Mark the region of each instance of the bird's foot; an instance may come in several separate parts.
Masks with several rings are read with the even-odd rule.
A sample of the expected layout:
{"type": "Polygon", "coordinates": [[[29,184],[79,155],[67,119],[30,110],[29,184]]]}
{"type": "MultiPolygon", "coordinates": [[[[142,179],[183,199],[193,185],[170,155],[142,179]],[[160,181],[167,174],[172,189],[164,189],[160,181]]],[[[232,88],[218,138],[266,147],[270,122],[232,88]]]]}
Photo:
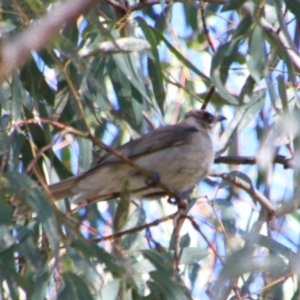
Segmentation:
{"type": "Polygon", "coordinates": [[[191,192],[192,194],[193,188],[190,189],[183,192],[177,193],[178,194],[174,197],[169,197],[168,202],[171,204],[176,205],[180,208],[182,207],[186,207],[188,203],[190,198],[190,196],[191,192]]]}
{"type": "Polygon", "coordinates": [[[145,182],[146,185],[150,187],[153,186],[157,186],[160,182],[160,176],[158,172],[154,171],[150,171],[149,173],[150,173],[152,178],[146,178],[144,182],[145,182]]]}

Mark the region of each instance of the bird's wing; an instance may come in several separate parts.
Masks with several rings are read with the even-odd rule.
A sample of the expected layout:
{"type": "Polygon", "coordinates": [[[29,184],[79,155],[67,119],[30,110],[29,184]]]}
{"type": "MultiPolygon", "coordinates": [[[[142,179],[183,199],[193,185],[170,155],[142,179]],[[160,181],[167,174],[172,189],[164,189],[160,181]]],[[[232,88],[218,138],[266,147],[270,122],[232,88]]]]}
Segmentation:
{"type": "MultiPolygon", "coordinates": [[[[192,134],[198,131],[196,127],[189,124],[184,123],[180,123],[175,125],[168,125],[157,129],[153,131],[148,134],[134,140],[132,140],[116,149],[120,154],[128,158],[136,158],[143,155],[148,154],[167,148],[179,145],[185,143],[192,134]]],[[[113,154],[105,154],[97,163],[96,168],[102,165],[110,163],[118,162],[121,160],[113,154]]]]}

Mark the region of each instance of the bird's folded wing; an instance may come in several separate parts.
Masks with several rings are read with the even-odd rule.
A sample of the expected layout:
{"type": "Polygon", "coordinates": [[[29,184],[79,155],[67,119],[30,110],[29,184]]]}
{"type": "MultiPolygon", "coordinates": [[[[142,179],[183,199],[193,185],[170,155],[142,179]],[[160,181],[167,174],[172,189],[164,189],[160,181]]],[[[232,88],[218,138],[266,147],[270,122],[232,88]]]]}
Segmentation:
{"type": "MultiPolygon", "coordinates": [[[[190,124],[180,123],[175,125],[169,125],[159,128],[140,138],[131,141],[123,145],[116,149],[120,154],[128,158],[136,158],[143,155],[148,154],[181,144],[185,143],[191,136],[192,134],[197,132],[199,130],[190,124]]],[[[107,154],[100,159],[95,167],[106,164],[120,161],[119,158],[112,154],[107,154]]]]}
{"type": "Polygon", "coordinates": [[[69,196],[72,195],[71,191],[77,179],[77,176],[74,176],[70,178],[57,183],[53,184],[49,186],[51,193],[54,198],[58,200],[69,196]]]}

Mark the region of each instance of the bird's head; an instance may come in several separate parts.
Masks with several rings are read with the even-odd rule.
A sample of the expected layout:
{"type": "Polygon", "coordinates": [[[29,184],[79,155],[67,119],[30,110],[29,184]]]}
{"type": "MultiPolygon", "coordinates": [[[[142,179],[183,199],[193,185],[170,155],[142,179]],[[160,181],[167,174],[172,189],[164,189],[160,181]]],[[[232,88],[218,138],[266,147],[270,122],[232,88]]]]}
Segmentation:
{"type": "Polygon", "coordinates": [[[227,119],[224,116],[220,115],[214,115],[206,111],[202,110],[191,110],[185,114],[184,120],[195,124],[196,125],[201,125],[205,128],[209,130],[213,128],[216,123],[227,119]]]}

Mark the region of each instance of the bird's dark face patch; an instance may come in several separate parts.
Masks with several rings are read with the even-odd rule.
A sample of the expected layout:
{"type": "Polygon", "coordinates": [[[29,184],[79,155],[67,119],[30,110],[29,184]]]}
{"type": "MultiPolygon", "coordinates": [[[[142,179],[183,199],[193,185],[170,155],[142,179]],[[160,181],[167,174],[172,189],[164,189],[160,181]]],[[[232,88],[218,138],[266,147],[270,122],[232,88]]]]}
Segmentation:
{"type": "Polygon", "coordinates": [[[213,115],[208,112],[204,111],[202,115],[203,120],[204,120],[209,124],[210,124],[214,123],[216,119],[215,118],[213,115]]]}
{"type": "Polygon", "coordinates": [[[202,110],[193,110],[189,112],[188,112],[185,117],[187,118],[190,117],[194,117],[198,122],[202,124],[206,124],[210,127],[212,127],[216,122],[221,121],[226,119],[226,118],[220,115],[216,115],[216,116],[206,111],[202,110]]]}

